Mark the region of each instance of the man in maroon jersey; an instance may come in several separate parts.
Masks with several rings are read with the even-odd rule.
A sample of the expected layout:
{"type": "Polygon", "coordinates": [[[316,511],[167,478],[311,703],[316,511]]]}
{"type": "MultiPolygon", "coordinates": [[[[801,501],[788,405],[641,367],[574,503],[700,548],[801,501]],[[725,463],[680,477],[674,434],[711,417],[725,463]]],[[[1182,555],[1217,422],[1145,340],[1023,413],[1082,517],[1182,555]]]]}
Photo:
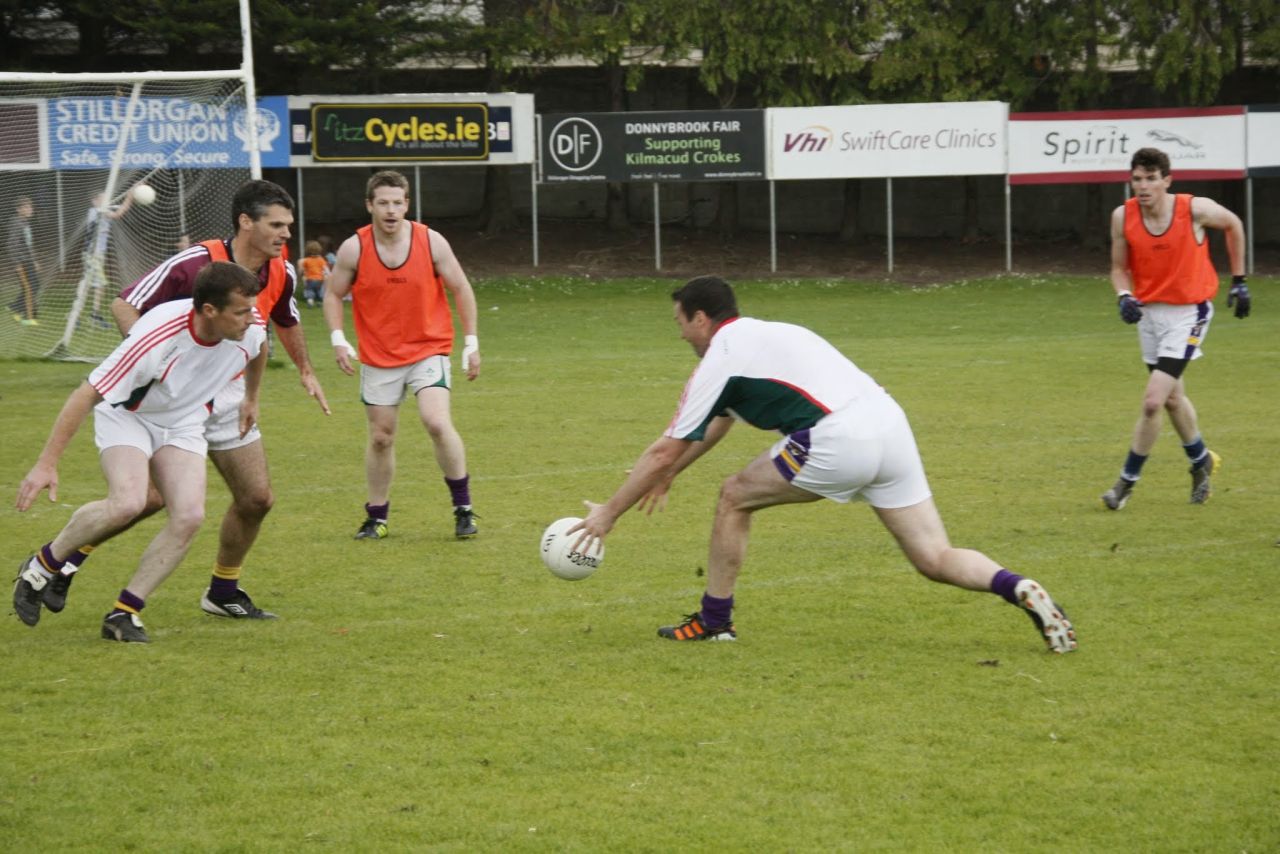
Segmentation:
{"type": "MultiPolygon", "coordinates": [[[[326,415],[330,411],[308,355],[294,295],[297,273],[282,255],[293,221],[293,200],[283,188],[269,181],[255,180],[242,184],[232,199],[233,238],[197,243],[175,254],[120,294],[110,308],[120,330],[126,335],[143,313],[167,301],[189,297],[197,274],[213,261],[229,260],[257,275],[260,290],[255,303],[258,313],[275,324],[277,336],[298,369],[304,390],[317,401],[326,415]]],[[[276,616],[257,607],[238,583],[243,563],[274,501],[263,444],[256,424],[243,437],[238,429],[240,403],[244,398],[244,380],[236,379],[217,394],[206,430],[209,456],[231,491],[232,501],[221,523],[218,553],[209,588],[202,597],[201,608],[211,615],[241,619],[270,619],[276,616]]],[[[94,547],[90,545],[72,557],[44,591],[44,606],[54,612],[62,610],[73,575],[94,547]]],[[[144,512],[133,523],[159,510],[162,504],[153,489],[144,512]]]]}

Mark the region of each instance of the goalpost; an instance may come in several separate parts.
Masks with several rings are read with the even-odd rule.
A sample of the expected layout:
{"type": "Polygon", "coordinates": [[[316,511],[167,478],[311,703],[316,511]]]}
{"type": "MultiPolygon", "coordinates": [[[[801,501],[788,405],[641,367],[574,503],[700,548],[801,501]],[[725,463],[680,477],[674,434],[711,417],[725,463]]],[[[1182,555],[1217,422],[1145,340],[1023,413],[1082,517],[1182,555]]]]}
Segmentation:
{"type": "Polygon", "coordinates": [[[246,178],[261,178],[260,125],[277,123],[275,117],[259,110],[255,90],[249,0],[238,0],[242,51],[241,68],[229,71],[56,74],[0,72],[0,215],[5,231],[0,250],[0,294],[13,321],[0,319],[0,354],[98,361],[119,342],[108,308],[119,291],[186,244],[230,233],[230,197],[246,178]]]}
{"type": "Polygon", "coordinates": [[[0,249],[0,294],[6,310],[0,318],[0,352],[8,356],[46,357],[97,361],[120,341],[108,308],[119,292],[187,243],[227,235],[231,228],[229,199],[243,181],[260,173],[257,147],[259,112],[249,108],[252,87],[244,70],[220,72],[154,72],[130,74],[58,74],[0,73],[0,223],[5,237],[0,249]]]}

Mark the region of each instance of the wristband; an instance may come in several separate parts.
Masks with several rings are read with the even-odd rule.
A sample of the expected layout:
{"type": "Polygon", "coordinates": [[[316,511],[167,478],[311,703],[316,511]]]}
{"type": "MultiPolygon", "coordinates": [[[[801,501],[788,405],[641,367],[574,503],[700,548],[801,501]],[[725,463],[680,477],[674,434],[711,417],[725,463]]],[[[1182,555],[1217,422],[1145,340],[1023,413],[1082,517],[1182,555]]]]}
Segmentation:
{"type": "Polygon", "coordinates": [[[1242,274],[1238,275],[1232,275],[1232,286],[1242,285],[1246,284],[1246,275],[1242,274]]]}
{"type": "Polygon", "coordinates": [[[345,337],[343,329],[331,330],[331,345],[334,347],[345,347],[348,349],[353,349],[345,337]]]}
{"type": "Polygon", "coordinates": [[[464,335],[464,349],[474,348],[478,349],[478,335],[464,335]]]}

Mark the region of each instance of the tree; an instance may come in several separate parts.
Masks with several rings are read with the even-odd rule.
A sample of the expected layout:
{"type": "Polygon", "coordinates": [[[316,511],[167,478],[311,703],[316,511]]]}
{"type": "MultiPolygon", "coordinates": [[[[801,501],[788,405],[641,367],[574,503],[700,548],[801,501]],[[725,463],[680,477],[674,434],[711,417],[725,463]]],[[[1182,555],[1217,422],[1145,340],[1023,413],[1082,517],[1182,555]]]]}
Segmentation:
{"type": "MultiPolygon", "coordinates": [[[[1126,3],[1119,0],[1052,0],[1040,7],[1035,27],[1037,56],[1033,59],[1033,66],[1055,96],[1053,105],[1064,110],[1093,110],[1101,108],[1112,88],[1113,77],[1103,58],[1118,56],[1124,25],[1127,19],[1126,3]]],[[[1108,239],[1109,229],[1104,210],[1101,184],[1086,184],[1083,217],[1078,230],[1085,248],[1102,248],[1108,239]]]]}
{"type": "Polygon", "coordinates": [[[1149,0],[1133,4],[1132,33],[1127,45],[1158,91],[1172,94],[1179,105],[1196,106],[1214,103],[1219,96],[1224,79],[1239,66],[1242,34],[1247,22],[1235,3],[1182,0],[1149,0]]]}
{"type": "Polygon", "coordinates": [[[428,57],[455,57],[467,34],[476,26],[476,0],[438,0],[429,4],[411,0],[258,0],[254,12],[255,61],[265,68],[273,66],[330,73],[332,69],[342,69],[343,88],[364,93],[380,93],[387,73],[408,61],[428,57]]]}
{"type": "Polygon", "coordinates": [[[56,17],[56,10],[51,8],[52,4],[29,3],[22,0],[0,0],[0,56],[4,67],[14,70],[30,70],[32,50],[41,45],[41,39],[45,34],[42,30],[42,24],[56,17]]]}
{"type": "MultiPolygon", "coordinates": [[[[603,71],[606,85],[607,106],[610,111],[621,112],[627,109],[627,95],[641,84],[649,62],[662,61],[670,42],[662,13],[664,0],[634,0],[531,0],[525,13],[528,52],[532,58],[544,60],[571,57],[587,60],[603,71]]],[[[623,230],[630,228],[625,185],[610,181],[606,188],[606,219],[610,229],[623,230]]]]}
{"type": "MultiPolygon", "coordinates": [[[[865,77],[870,43],[879,37],[882,26],[877,4],[843,0],[763,0],[749,4],[725,3],[714,0],[664,0],[669,44],[695,47],[701,54],[698,79],[722,108],[749,106],[801,106],[856,103],[866,100],[865,77]]],[[[737,184],[725,183],[720,186],[717,222],[722,236],[729,237],[737,228],[737,184]]],[[[856,211],[844,221],[857,222],[856,211]]],[[[845,197],[856,204],[856,193],[845,197]]]]}
{"type": "MultiPolygon", "coordinates": [[[[1008,101],[1015,110],[1031,97],[1040,82],[1033,72],[1035,55],[1034,18],[1035,3],[1009,3],[1002,0],[890,0],[888,7],[894,25],[872,69],[871,87],[890,102],[916,102],[993,100],[1008,101]]],[[[979,239],[976,177],[965,176],[964,241],[979,239]]]]}

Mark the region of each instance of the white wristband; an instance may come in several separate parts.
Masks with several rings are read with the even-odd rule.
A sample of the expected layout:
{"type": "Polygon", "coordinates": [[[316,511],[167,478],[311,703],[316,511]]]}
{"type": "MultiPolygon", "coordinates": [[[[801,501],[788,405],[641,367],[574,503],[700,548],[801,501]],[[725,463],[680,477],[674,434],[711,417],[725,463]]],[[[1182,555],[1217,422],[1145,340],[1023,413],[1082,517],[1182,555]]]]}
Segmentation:
{"type": "Polygon", "coordinates": [[[352,349],[344,334],[343,329],[331,330],[331,345],[334,347],[345,347],[349,349],[352,349]]]}
{"type": "Polygon", "coordinates": [[[464,349],[478,349],[478,335],[464,335],[464,349]]]}

